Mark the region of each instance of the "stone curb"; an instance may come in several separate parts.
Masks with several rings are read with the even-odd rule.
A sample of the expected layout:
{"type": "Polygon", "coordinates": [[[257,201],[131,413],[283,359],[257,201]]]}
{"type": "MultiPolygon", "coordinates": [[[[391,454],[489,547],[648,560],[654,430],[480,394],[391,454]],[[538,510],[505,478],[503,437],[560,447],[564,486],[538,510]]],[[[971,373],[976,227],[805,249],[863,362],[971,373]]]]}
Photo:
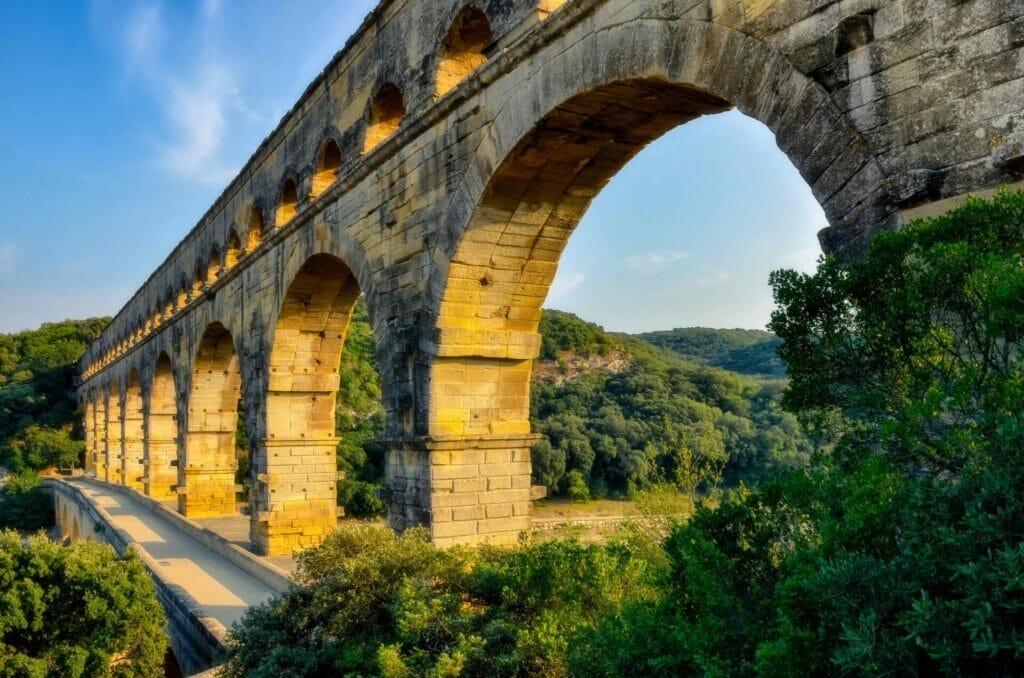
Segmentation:
{"type": "Polygon", "coordinates": [[[150,511],[166,519],[188,535],[276,592],[284,593],[294,586],[295,582],[286,571],[264,560],[256,555],[162,504],[158,501],[144,495],[132,488],[106,483],[89,478],[87,482],[99,484],[105,488],[129,496],[134,500],[147,506],[150,511]]]}

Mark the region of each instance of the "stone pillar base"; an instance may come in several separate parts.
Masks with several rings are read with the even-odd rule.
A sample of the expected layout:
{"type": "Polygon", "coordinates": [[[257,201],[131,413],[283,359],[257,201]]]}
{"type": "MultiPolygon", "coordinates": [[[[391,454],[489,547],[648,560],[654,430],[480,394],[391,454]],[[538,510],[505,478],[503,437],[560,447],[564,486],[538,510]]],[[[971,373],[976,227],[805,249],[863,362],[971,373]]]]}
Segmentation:
{"type": "Polygon", "coordinates": [[[390,498],[389,525],[400,531],[416,525],[429,526],[432,542],[441,547],[459,544],[513,544],[530,528],[531,501],[530,497],[531,477],[530,450],[540,436],[530,434],[512,436],[490,435],[474,437],[439,437],[391,441],[386,465],[390,498]]]}
{"type": "Polygon", "coordinates": [[[337,439],[332,437],[314,439],[264,440],[259,442],[256,452],[254,486],[250,496],[251,515],[250,538],[255,551],[265,555],[287,555],[319,544],[336,529],[338,512],[337,501],[337,439]]]}
{"type": "Polygon", "coordinates": [[[178,483],[177,460],[177,445],[175,441],[150,441],[144,463],[145,468],[144,491],[147,496],[160,501],[174,499],[178,497],[176,489],[178,483]]]}
{"type": "Polygon", "coordinates": [[[179,508],[179,512],[190,518],[215,517],[236,514],[237,510],[235,495],[235,469],[209,469],[185,469],[184,474],[185,486],[179,486],[177,491],[179,508]]]}

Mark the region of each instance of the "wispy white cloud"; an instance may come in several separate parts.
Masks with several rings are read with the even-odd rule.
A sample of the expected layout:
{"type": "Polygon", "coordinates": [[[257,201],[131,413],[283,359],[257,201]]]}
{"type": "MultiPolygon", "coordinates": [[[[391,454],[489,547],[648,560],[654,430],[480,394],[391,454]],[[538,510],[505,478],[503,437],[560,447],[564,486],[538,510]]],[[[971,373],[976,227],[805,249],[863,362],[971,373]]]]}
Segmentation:
{"type": "Polygon", "coordinates": [[[163,38],[163,24],[162,9],[160,5],[154,2],[144,2],[136,5],[129,13],[122,32],[121,38],[129,60],[127,64],[130,71],[148,71],[154,67],[154,62],[161,49],[163,38]]]}
{"type": "Polygon", "coordinates": [[[558,275],[550,288],[548,299],[551,300],[562,298],[579,287],[587,280],[587,276],[581,272],[577,272],[564,275],[558,275]]]}
{"type": "Polygon", "coordinates": [[[0,278],[7,278],[12,277],[15,273],[17,265],[17,251],[14,245],[10,244],[4,244],[0,246],[0,278]]]}
{"type": "MultiPolygon", "coordinates": [[[[129,10],[116,37],[123,55],[125,72],[132,82],[140,83],[151,92],[164,117],[164,123],[154,136],[153,145],[163,167],[180,178],[207,183],[222,183],[236,171],[225,159],[225,145],[228,129],[227,121],[233,115],[252,115],[242,103],[235,73],[219,52],[221,13],[221,0],[203,0],[191,23],[175,24],[175,35],[180,37],[172,47],[166,39],[169,20],[164,5],[157,0],[140,0],[129,10]]],[[[101,0],[94,0],[94,14],[99,13],[104,23],[114,22],[119,15],[101,0]]]]}
{"type": "Polygon", "coordinates": [[[174,132],[173,139],[161,145],[164,164],[181,177],[219,182],[223,181],[225,173],[231,173],[218,156],[224,144],[227,110],[230,106],[236,92],[230,72],[215,63],[205,64],[191,82],[179,83],[169,82],[166,112],[174,132]]]}
{"type": "Polygon", "coordinates": [[[628,267],[635,270],[643,275],[653,274],[682,261],[689,257],[689,253],[684,251],[676,250],[667,250],[665,251],[653,251],[638,255],[634,255],[626,257],[625,262],[628,267]]]}

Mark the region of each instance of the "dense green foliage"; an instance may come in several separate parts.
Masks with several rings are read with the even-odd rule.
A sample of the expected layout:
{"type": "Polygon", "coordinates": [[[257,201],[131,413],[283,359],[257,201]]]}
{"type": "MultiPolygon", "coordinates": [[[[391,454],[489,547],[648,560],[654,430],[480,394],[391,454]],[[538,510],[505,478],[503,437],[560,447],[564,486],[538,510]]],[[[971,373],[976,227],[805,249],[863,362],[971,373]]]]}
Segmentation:
{"type": "Polygon", "coordinates": [[[774,473],[755,489],[743,486],[701,504],[688,522],[672,524],[665,540],[637,525],[611,544],[592,546],[560,541],[505,550],[437,550],[415,532],[400,538],[369,528],[348,528],[302,558],[302,587],[252,611],[235,630],[228,675],[699,675],[1024,675],[1024,278],[1024,194],[1003,194],[990,203],[974,200],[947,216],[877,237],[864,261],[844,264],[825,258],[814,275],[779,271],[772,280],[778,306],[772,322],[793,377],[784,399],[813,429],[820,448],[808,468],[774,473]]]}
{"type": "Polygon", "coordinates": [[[0,488],[0,529],[10,529],[27,532],[48,528],[54,524],[53,500],[41,487],[41,481],[34,472],[10,476],[0,488]]]}
{"type": "Polygon", "coordinates": [[[694,327],[645,333],[637,336],[654,345],[669,349],[685,358],[725,370],[742,374],[782,379],[787,376],[786,367],[778,352],[782,340],[769,332],[744,329],[717,329],[694,327]]]}
{"type": "Polygon", "coordinates": [[[628,610],[596,634],[592,642],[610,648],[599,658],[598,671],[616,672],[639,658],[676,671],[722,674],[1019,675],[1024,671],[1024,378],[1021,354],[1024,324],[1024,194],[1005,194],[989,203],[975,200],[945,217],[877,237],[866,261],[845,265],[825,259],[814,276],[782,271],[772,277],[779,308],[772,319],[793,379],[785,400],[835,443],[832,454],[820,456],[809,471],[779,476],[757,492],[738,491],[716,508],[703,507],[688,525],[676,528],[664,547],[672,561],[671,585],[654,615],[628,610]]]}
{"type": "Polygon", "coordinates": [[[366,516],[383,514],[387,508],[377,494],[383,484],[383,452],[376,442],[384,432],[384,413],[381,401],[382,392],[379,373],[375,359],[372,329],[365,304],[360,300],[356,307],[349,327],[341,360],[340,383],[336,408],[336,431],[340,439],[338,447],[338,469],[346,475],[338,484],[338,501],[345,509],[347,515],[366,516]]]}
{"type": "Polygon", "coordinates": [[[572,371],[572,378],[564,378],[554,369],[539,369],[532,391],[532,419],[535,430],[544,435],[533,451],[534,481],[565,493],[570,489],[569,473],[580,473],[593,496],[630,496],[637,490],[668,482],[690,492],[720,483],[757,482],[769,472],[803,467],[810,456],[811,446],[795,418],[779,407],[783,383],[747,378],[694,363],[630,337],[614,337],[569,314],[547,310],[542,328],[559,327],[549,346],[563,372],[572,371]],[[577,360],[578,355],[608,355],[608,361],[577,360]]]}
{"type": "Polygon", "coordinates": [[[97,337],[110,319],[101,318],[45,324],[38,329],[10,335],[0,335],[0,465],[18,471],[56,466],[68,467],[74,464],[81,465],[81,456],[84,450],[80,433],[72,434],[80,418],[76,416],[77,405],[71,394],[76,361],[82,356],[89,343],[97,337]]]}
{"type": "Polygon", "coordinates": [[[614,548],[566,542],[527,546],[514,550],[441,550],[428,544],[425,531],[413,530],[398,538],[379,526],[350,526],[341,529],[319,547],[300,555],[299,580],[303,585],[268,603],[252,609],[232,631],[234,640],[224,675],[266,677],[286,675],[481,676],[560,675],[569,657],[588,650],[572,643],[580,628],[591,627],[598,618],[620,608],[624,601],[655,601],[658,567],[626,542],[614,548]]]}
{"type": "Polygon", "coordinates": [[[162,676],[166,642],[163,612],[143,563],[131,554],[119,559],[110,546],[82,542],[66,547],[50,542],[43,534],[23,540],[15,531],[0,531],[0,676],[36,677],[51,676],[162,676]]]}
{"type": "MultiPolygon", "coordinates": [[[[769,472],[804,466],[812,449],[794,417],[779,407],[783,382],[742,377],[686,360],[669,351],[657,349],[635,338],[608,334],[598,326],[565,312],[545,311],[540,328],[544,340],[532,390],[531,416],[534,429],[544,436],[533,451],[534,481],[574,498],[632,496],[637,490],[668,482],[690,491],[720,483],[757,482],[769,472]]],[[[375,494],[383,482],[382,452],[373,444],[383,431],[380,383],[374,360],[371,330],[363,303],[357,305],[342,358],[342,386],[338,397],[339,469],[345,471],[346,479],[339,482],[339,499],[349,515],[360,516],[384,512],[385,507],[375,494]]]]}

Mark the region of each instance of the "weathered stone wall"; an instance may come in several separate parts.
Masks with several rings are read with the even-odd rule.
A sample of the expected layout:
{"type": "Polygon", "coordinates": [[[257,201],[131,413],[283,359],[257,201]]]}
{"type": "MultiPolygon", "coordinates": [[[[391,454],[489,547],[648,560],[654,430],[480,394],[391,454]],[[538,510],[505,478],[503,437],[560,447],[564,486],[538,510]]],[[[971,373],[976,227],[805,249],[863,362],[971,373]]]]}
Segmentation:
{"type": "MultiPolygon", "coordinates": [[[[327,421],[337,381],[337,361],[355,289],[365,294],[374,329],[391,449],[388,459],[392,525],[429,524],[437,541],[508,541],[529,523],[529,362],[539,351],[538,316],[563,248],[594,196],[633,155],[672,126],[733,106],[766,124],[822,205],[831,224],[820,236],[827,251],[855,255],[878,230],[898,227],[909,209],[1017,180],[1024,171],[1024,0],[493,0],[486,2],[393,0],[382,4],[283,120],[197,226],[134,296],[83,359],[82,400],[104,407],[103,391],[112,389],[107,426],[94,425],[95,473],[123,473],[124,391],[134,367],[142,378],[144,430],[155,431],[152,382],[160,356],[172,366],[181,504],[212,512],[234,510],[226,491],[229,460],[221,443],[236,412],[235,391],[210,384],[239,382],[253,454],[253,540],[272,553],[315,542],[333,525],[332,432],[327,421]],[[204,338],[214,325],[234,357],[217,368],[204,359],[204,338]],[[492,42],[481,45],[480,11],[489,22],[492,42]]],[[[142,440],[147,477],[156,477],[154,434],[142,440]]]]}

